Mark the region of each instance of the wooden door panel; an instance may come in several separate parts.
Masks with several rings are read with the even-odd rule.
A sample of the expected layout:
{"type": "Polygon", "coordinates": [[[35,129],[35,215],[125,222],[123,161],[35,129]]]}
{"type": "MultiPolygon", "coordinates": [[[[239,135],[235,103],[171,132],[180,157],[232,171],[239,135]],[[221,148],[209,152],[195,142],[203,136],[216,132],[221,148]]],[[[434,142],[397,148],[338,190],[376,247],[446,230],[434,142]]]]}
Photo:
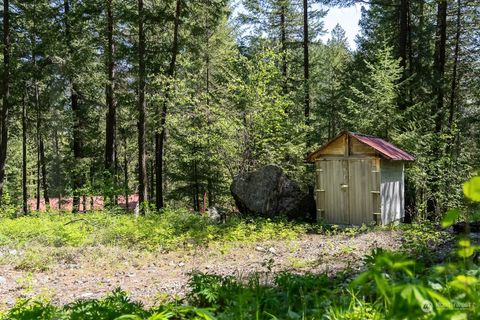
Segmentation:
{"type": "Polygon", "coordinates": [[[364,223],[368,224],[374,221],[374,213],[376,213],[379,196],[378,169],[377,159],[364,159],[360,160],[349,160],[349,200],[350,222],[351,224],[360,225],[364,223]]]}
{"type": "Polygon", "coordinates": [[[348,162],[345,160],[330,160],[328,161],[322,161],[321,167],[324,167],[323,176],[325,177],[323,182],[324,190],[324,196],[323,200],[325,209],[324,215],[327,223],[338,224],[349,224],[349,213],[348,196],[349,192],[348,187],[348,162]]]}

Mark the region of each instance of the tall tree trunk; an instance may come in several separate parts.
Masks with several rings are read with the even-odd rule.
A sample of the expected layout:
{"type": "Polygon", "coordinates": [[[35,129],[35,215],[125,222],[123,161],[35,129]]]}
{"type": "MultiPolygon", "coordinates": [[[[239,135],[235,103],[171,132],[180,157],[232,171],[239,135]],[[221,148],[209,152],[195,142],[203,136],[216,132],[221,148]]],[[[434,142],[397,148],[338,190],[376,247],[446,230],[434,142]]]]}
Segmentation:
{"type": "Polygon", "coordinates": [[[23,214],[28,214],[28,200],[27,179],[27,122],[27,112],[26,99],[25,94],[23,98],[22,109],[22,184],[23,214]]]}
{"type": "Polygon", "coordinates": [[[124,187],[125,205],[125,210],[128,211],[129,207],[129,185],[128,168],[128,164],[127,145],[127,139],[125,135],[124,140],[124,148],[123,146],[124,152],[124,157],[123,161],[124,171],[124,187]]]}
{"type": "MultiPolygon", "coordinates": [[[[205,30],[206,32],[206,69],[205,82],[206,100],[206,104],[207,110],[210,110],[210,40],[209,42],[210,36],[210,29],[207,21],[205,30]]],[[[212,175],[210,170],[207,179],[208,206],[213,207],[215,202],[214,200],[213,181],[214,177],[212,175]]],[[[211,123],[210,114],[207,114],[207,126],[210,127],[211,123]]],[[[210,145],[210,135],[207,135],[207,144],[210,145]]]]}
{"type": "MultiPolygon", "coordinates": [[[[74,82],[72,85],[71,102],[71,106],[72,108],[74,121],[73,126],[73,155],[75,163],[75,168],[77,168],[82,157],[82,146],[80,132],[80,114],[77,90],[77,87],[74,82]]],[[[80,204],[80,195],[79,193],[82,186],[82,181],[81,174],[80,170],[76,169],[77,170],[73,170],[73,201],[72,212],[78,212],[80,204]]]]}
{"type": "Polygon", "coordinates": [[[155,161],[156,160],[152,159],[148,162],[150,162],[150,171],[149,196],[149,201],[152,202],[155,196],[155,180],[154,182],[155,174],[155,161]]]}
{"type": "Polygon", "coordinates": [[[309,27],[308,18],[308,0],[303,0],[303,42],[304,74],[304,108],[305,122],[308,126],[309,123],[310,111],[309,72],[309,35],[308,31],[309,27]]]}
{"type": "Polygon", "coordinates": [[[0,142],[0,205],[1,205],[3,198],[5,171],[5,166],[7,153],[8,133],[8,119],[10,104],[10,45],[10,21],[9,0],[4,0],[3,3],[3,72],[2,91],[3,101],[0,122],[0,131],[1,129],[0,137],[1,141],[0,142]]]}
{"type": "MultiPolygon", "coordinates": [[[[417,194],[414,183],[409,183],[409,179],[406,179],[405,184],[406,185],[405,192],[405,212],[404,223],[411,223],[415,213],[417,212],[416,201],[416,194],[417,194]]],[[[413,74],[414,74],[414,67],[412,39],[412,34],[411,11],[410,3],[408,0],[407,9],[407,36],[408,58],[408,73],[406,74],[404,69],[402,81],[413,74]]],[[[413,92],[411,84],[407,84],[406,91],[404,88],[404,94],[408,94],[408,102],[406,98],[402,101],[407,101],[405,107],[413,105],[413,92]]],[[[423,32],[423,26],[419,23],[418,32],[423,32]]],[[[423,1],[425,0],[420,0],[422,4],[419,6],[423,8],[423,1]]],[[[400,103],[399,107],[402,109],[402,105],[400,103]]],[[[422,22],[423,18],[419,18],[422,22]]],[[[423,9],[419,11],[423,12],[423,9]]],[[[422,12],[421,15],[423,16],[422,12]]]]}
{"type": "Polygon", "coordinates": [[[455,40],[454,59],[452,75],[451,89],[449,101],[449,111],[448,124],[450,129],[452,129],[455,113],[455,102],[457,95],[457,88],[458,78],[457,78],[459,58],[460,43],[461,25],[461,1],[457,0],[457,6],[456,29],[455,40]]]}
{"type": "Polygon", "coordinates": [[[450,136],[446,145],[445,150],[447,154],[451,155],[451,165],[454,166],[456,162],[459,148],[458,139],[458,133],[454,136],[453,128],[455,119],[455,115],[457,108],[456,101],[457,103],[457,85],[459,81],[458,69],[459,61],[460,44],[461,26],[461,1],[457,0],[456,23],[455,38],[454,57],[452,75],[450,97],[449,95],[448,116],[448,128],[450,136]]]}
{"type": "MultiPolygon", "coordinates": [[[[200,210],[200,190],[198,178],[198,171],[197,160],[194,160],[193,167],[194,193],[194,197],[193,208],[195,212],[199,212],[200,210]]],[[[196,152],[196,147],[194,144],[194,155],[196,152]]]]}
{"type": "Polygon", "coordinates": [[[40,150],[40,159],[42,175],[42,186],[44,194],[45,205],[47,210],[49,209],[50,205],[49,195],[48,190],[48,183],[47,176],[46,163],[45,152],[43,136],[41,134],[40,139],[40,146],[39,144],[40,150]]]}
{"type": "Polygon", "coordinates": [[[407,58],[408,22],[408,16],[409,0],[400,0],[399,13],[399,23],[398,46],[398,51],[400,59],[400,66],[405,70],[406,66],[407,58]]]}
{"type": "MultiPolygon", "coordinates": [[[[115,166],[114,162],[116,151],[115,133],[116,129],[116,105],[114,97],[115,83],[115,72],[114,51],[115,49],[113,37],[114,27],[112,3],[112,0],[106,0],[106,8],[107,24],[106,35],[107,39],[106,58],[106,64],[107,82],[105,90],[106,96],[107,113],[106,118],[106,133],[105,156],[105,169],[108,174],[108,178],[114,184],[115,166]]],[[[110,193],[110,203],[115,202],[110,193]]]]}
{"type": "Polygon", "coordinates": [[[34,81],[34,88],[36,116],[36,131],[37,153],[37,168],[36,175],[37,173],[36,186],[36,210],[39,211],[40,209],[41,185],[41,168],[40,145],[41,127],[40,113],[38,99],[39,99],[38,92],[38,87],[36,81],[34,81]]]}
{"type": "Polygon", "coordinates": [[[442,128],[444,101],[444,76],[445,70],[446,48],[447,11],[447,0],[438,0],[437,13],[436,41],[435,44],[434,74],[434,80],[433,82],[434,86],[433,91],[436,97],[436,102],[433,106],[432,115],[435,120],[435,132],[440,133],[442,128]]]}
{"type": "Polygon", "coordinates": [[[155,137],[155,168],[156,172],[155,199],[156,209],[164,208],[163,171],[164,154],[166,130],[165,126],[167,113],[167,109],[170,93],[171,83],[173,80],[178,50],[178,37],[181,7],[181,0],[176,0],[175,18],[174,22],[173,39],[171,51],[171,60],[167,71],[168,81],[166,89],[160,117],[160,133],[156,132],[155,137]]]}
{"type": "MultiPolygon", "coordinates": [[[[71,94],[70,92],[71,107],[73,115],[73,148],[74,166],[77,167],[82,156],[82,149],[80,121],[81,111],[80,113],[79,102],[78,88],[74,80],[69,75],[70,88],[71,94]]],[[[82,181],[79,170],[73,170],[73,175],[72,179],[73,183],[73,197],[72,212],[76,213],[79,211],[80,203],[79,191],[82,185],[82,181]]],[[[65,28],[65,35],[67,47],[71,59],[72,55],[73,57],[72,37],[70,29],[70,20],[69,22],[70,7],[69,0],[64,0],[65,28]]]]}
{"type": "MultiPolygon", "coordinates": [[[[113,178],[113,186],[115,187],[114,194],[114,205],[117,206],[118,204],[118,196],[117,191],[118,181],[119,165],[118,154],[117,149],[118,151],[117,135],[117,131],[116,126],[115,124],[114,137],[115,142],[114,147],[114,151],[115,149],[114,156],[114,168],[113,173],[114,171],[113,178]]],[[[93,187],[93,182],[92,185],[93,187]]]]}
{"type": "Polygon", "coordinates": [[[139,38],[138,53],[139,67],[138,82],[139,84],[138,93],[138,159],[139,201],[140,214],[145,214],[145,209],[143,205],[148,198],[147,189],[147,179],[146,156],[146,146],[145,137],[146,133],[145,116],[146,105],[145,96],[146,76],[145,55],[146,43],[144,25],[144,21],[145,17],[143,0],[138,0],[138,34],[139,38]]]}
{"type": "Polygon", "coordinates": [[[285,5],[282,1],[280,11],[280,25],[281,43],[282,61],[282,65],[281,70],[283,78],[283,90],[284,94],[288,93],[287,69],[287,65],[286,38],[286,17],[285,19],[286,11],[285,5]]]}
{"type": "MultiPolygon", "coordinates": [[[[57,174],[55,177],[54,183],[55,185],[59,185],[59,174],[61,170],[59,148],[59,143],[57,127],[56,125],[53,131],[53,150],[55,158],[55,165],[54,167],[57,174]]],[[[59,198],[58,201],[58,208],[60,211],[61,207],[61,201],[60,197],[61,191],[60,191],[55,195],[59,198]]]]}
{"type": "MultiPolygon", "coordinates": [[[[39,88],[37,78],[39,71],[37,67],[36,54],[36,38],[37,36],[35,19],[33,22],[33,30],[30,36],[31,46],[31,59],[32,69],[34,73],[33,75],[34,97],[34,105],[36,112],[36,135],[37,157],[36,197],[36,210],[39,211],[40,210],[41,196],[41,179],[40,181],[41,173],[41,159],[40,154],[41,126],[41,118],[39,98],[39,88]]],[[[35,2],[34,4],[34,11],[35,9],[35,2]]]]}
{"type": "MultiPolygon", "coordinates": [[[[431,115],[433,117],[435,126],[434,128],[434,132],[437,136],[441,133],[443,124],[444,102],[444,79],[446,52],[447,4],[447,0],[438,0],[437,11],[437,18],[436,35],[435,48],[434,65],[433,92],[435,100],[432,104],[431,115]]],[[[437,214],[439,208],[437,194],[439,191],[438,170],[434,166],[429,174],[430,180],[428,184],[430,189],[431,195],[427,202],[427,212],[431,214],[437,214]]],[[[438,143],[435,143],[432,148],[433,157],[440,158],[442,149],[438,143]]]]}
{"type": "MultiPolygon", "coordinates": [[[[398,45],[398,52],[400,59],[400,65],[403,70],[403,74],[400,81],[404,81],[407,77],[407,48],[408,40],[409,4],[409,0],[400,0],[399,13],[399,22],[398,45]]],[[[406,110],[406,96],[408,95],[406,92],[406,88],[402,88],[402,91],[399,98],[399,106],[400,110],[406,110]]]]}
{"type": "MultiPolygon", "coordinates": [[[[90,187],[93,188],[94,184],[94,176],[95,168],[93,164],[90,165],[89,173],[90,183],[90,187]]],[[[94,196],[95,195],[91,194],[90,199],[90,210],[92,210],[94,209],[94,205],[95,199],[94,201],[94,196]]],[[[85,210],[86,212],[86,208],[85,206],[85,210]]]]}
{"type": "Polygon", "coordinates": [[[114,151],[115,149],[114,164],[113,187],[114,186],[115,187],[114,194],[114,205],[117,206],[118,204],[118,200],[117,187],[119,182],[119,178],[118,176],[119,172],[119,168],[118,149],[118,140],[117,133],[118,135],[117,129],[115,124],[115,136],[114,138],[115,142],[114,151]]]}
{"type": "MultiPolygon", "coordinates": [[[[408,57],[408,73],[407,75],[408,77],[414,74],[413,67],[413,55],[412,34],[411,9],[410,4],[408,7],[407,18],[407,35],[408,57]]],[[[413,91],[410,84],[408,87],[408,104],[409,106],[413,105],[413,91]]]]}

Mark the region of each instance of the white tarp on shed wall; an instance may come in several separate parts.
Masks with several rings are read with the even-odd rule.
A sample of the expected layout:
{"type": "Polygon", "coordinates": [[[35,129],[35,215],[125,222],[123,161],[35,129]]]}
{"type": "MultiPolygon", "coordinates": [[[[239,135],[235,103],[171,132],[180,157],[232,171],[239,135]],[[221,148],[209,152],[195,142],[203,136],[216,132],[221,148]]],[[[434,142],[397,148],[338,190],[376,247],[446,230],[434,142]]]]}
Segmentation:
{"type": "Polygon", "coordinates": [[[400,161],[396,161],[382,160],[381,167],[381,212],[382,224],[387,224],[402,219],[404,216],[404,164],[400,161]]]}

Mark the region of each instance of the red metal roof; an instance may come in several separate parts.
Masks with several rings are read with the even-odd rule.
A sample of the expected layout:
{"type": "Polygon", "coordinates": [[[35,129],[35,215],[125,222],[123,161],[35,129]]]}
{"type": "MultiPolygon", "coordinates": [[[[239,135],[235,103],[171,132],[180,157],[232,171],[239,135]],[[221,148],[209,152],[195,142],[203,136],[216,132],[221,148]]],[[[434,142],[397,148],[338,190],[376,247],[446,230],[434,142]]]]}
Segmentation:
{"type": "Polygon", "coordinates": [[[391,160],[395,160],[412,161],[416,159],[411,155],[390,143],[380,138],[376,137],[363,135],[355,133],[350,133],[351,136],[357,139],[361,142],[373,148],[380,153],[386,158],[391,160]]]}
{"type": "Polygon", "coordinates": [[[391,160],[410,161],[414,161],[415,157],[402,150],[390,143],[380,138],[346,131],[343,131],[334,138],[324,145],[307,156],[306,161],[309,162],[313,162],[318,155],[333,142],[346,134],[351,137],[372,148],[382,156],[387,159],[391,160]]]}

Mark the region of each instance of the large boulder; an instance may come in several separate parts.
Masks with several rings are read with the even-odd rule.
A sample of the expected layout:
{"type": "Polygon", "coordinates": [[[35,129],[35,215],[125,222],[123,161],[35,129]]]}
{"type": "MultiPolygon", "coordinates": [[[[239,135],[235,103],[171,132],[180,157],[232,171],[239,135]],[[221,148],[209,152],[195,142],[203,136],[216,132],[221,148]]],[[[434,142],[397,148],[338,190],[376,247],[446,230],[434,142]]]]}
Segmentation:
{"type": "Polygon", "coordinates": [[[249,214],[272,218],[280,215],[284,215],[291,219],[312,220],[315,215],[315,202],[313,196],[307,192],[303,192],[297,183],[286,176],[281,168],[275,165],[267,165],[255,171],[241,174],[234,178],[230,188],[239,211],[244,214],[249,214]]]}

